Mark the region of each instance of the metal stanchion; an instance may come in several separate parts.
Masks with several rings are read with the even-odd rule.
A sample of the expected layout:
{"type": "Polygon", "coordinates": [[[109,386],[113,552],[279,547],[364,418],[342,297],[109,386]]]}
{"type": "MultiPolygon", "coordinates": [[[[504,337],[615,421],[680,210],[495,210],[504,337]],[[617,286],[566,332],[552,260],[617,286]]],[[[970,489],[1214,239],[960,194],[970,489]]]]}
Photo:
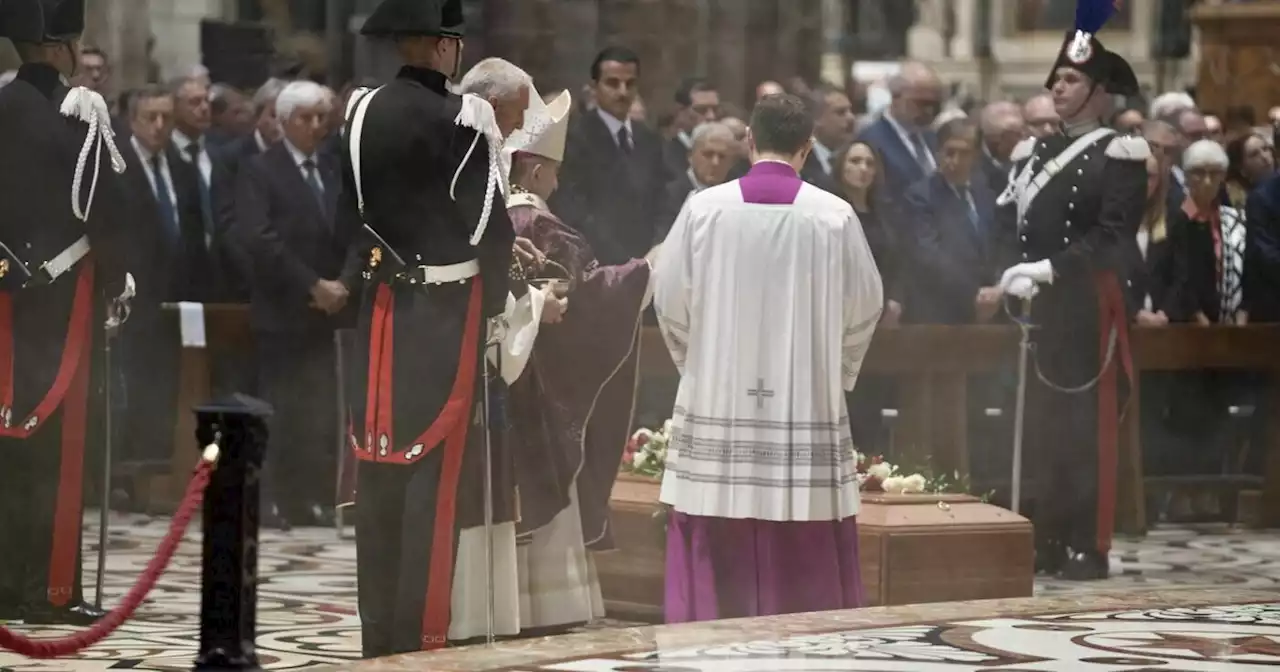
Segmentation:
{"type": "Polygon", "coordinates": [[[346,398],[346,375],[344,337],[349,331],[337,328],[334,332],[336,394],[336,437],[337,449],[335,457],[337,461],[334,508],[334,521],[336,534],[339,539],[344,539],[344,501],[345,467],[347,462],[348,406],[346,398]]]}
{"type": "Polygon", "coordinates": [[[126,274],[124,291],[110,302],[108,309],[108,318],[104,326],[104,402],[105,406],[104,427],[104,440],[97,566],[95,581],[95,607],[102,609],[109,538],[109,526],[114,434],[114,414],[112,390],[116,383],[113,361],[113,344],[119,337],[121,328],[129,319],[132,300],[136,294],[136,286],[132,274],[126,274]]]}
{"type": "Polygon", "coordinates": [[[243,395],[233,395],[229,399],[197,408],[197,441],[201,450],[213,442],[220,447],[217,469],[213,473],[204,497],[201,583],[200,644],[194,666],[195,670],[258,670],[260,666],[255,651],[259,517],[259,482],[268,439],[267,419],[273,411],[265,402],[243,395]]]}

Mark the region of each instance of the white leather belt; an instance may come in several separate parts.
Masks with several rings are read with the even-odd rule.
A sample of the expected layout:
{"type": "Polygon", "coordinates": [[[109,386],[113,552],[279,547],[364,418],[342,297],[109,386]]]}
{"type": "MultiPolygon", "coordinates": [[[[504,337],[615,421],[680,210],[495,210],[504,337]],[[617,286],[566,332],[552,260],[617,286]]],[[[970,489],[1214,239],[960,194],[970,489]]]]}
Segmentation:
{"type": "Polygon", "coordinates": [[[478,260],[474,259],[454,264],[436,266],[412,266],[399,274],[413,284],[432,284],[436,285],[455,282],[462,282],[481,273],[478,260]]]}
{"type": "Polygon", "coordinates": [[[52,282],[71,269],[90,252],[91,248],[88,236],[86,235],[81,237],[57,255],[40,266],[40,270],[47,275],[48,282],[52,282]]]}

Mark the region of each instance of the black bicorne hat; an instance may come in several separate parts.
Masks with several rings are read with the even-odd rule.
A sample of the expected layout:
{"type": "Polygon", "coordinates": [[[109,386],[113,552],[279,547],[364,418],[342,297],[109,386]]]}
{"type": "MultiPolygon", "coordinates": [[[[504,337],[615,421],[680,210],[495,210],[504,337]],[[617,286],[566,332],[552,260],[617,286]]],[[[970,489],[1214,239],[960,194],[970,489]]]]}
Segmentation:
{"type": "Polygon", "coordinates": [[[1076,31],[1070,31],[1067,35],[1046,81],[1045,87],[1051,90],[1057,79],[1057,71],[1064,67],[1072,68],[1086,75],[1096,84],[1103,87],[1106,92],[1117,95],[1128,96],[1138,95],[1140,89],[1136,76],[1131,66],[1123,57],[1106,49],[1095,36],[1082,34],[1076,31]]]}
{"type": "Polygon", "coordinates": [[[361,35],[386,37],[403,36],[428,36],[461,38],[465,33],[461,0],[382,0],[365,22],[361,29],[361,35]]]}
{"type": "Polygon", "coordinates": [[[44,13],[41,0],[0,0],[0,37],[9,39],[16,42],[39,43],[44,41],[45,35],[44,13]]]}
{"type": "Polygon", "coordinates": [[[44,8],[45,23],[44,27],[45,41],[61,41],[73,39],[83,34],[85,26],[85,0],[40,0],[44,8]]]}

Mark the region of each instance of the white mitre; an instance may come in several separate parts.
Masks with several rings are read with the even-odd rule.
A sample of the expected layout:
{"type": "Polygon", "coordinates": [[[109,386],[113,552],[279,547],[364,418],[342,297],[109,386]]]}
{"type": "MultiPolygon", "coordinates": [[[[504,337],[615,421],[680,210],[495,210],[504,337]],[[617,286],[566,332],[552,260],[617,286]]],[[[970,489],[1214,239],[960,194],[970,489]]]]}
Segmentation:
{"type": "MultiPolygon", "coordinates": [[[[503,163],[509,168],[513,156],[517,151],[559,161],[563,159],[572,100],[568,91],[563,92],[547,105],[531,86],[529,106],[526,110],[522,128],[510,134],[503,148],[503,163]]],[[[530,287],[524,297],[517,299],[509,293],[503,317],[505,327],[488,355],[491,364],[497,365],[504,380],[510,385],[522,374],[530,358],[540,323],[545,297],[541,290],[530,287]]],[[[511,193],[506,204],[514,208],[527,194],[511,193]]]]}
{"type": "Polygon", "coordinates": [[[572,106],[572,97],[568,90],[562,92],[548,103],[544,103],[542,99],[534,89],[530,91],[530,105],[526,110],[522,128],[512,133],[504,146],[505,151],[510,153],[521,152],[559,161],[563,160],[566,142],[569,116],[572,106]]]}

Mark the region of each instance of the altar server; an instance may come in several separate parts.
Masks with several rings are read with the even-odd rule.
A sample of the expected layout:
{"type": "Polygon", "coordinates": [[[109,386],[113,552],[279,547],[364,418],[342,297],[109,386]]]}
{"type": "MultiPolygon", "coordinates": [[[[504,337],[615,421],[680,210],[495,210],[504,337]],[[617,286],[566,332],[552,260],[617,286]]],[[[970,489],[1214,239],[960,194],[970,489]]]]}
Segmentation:
{"type": "Polygon", "coordinates": [[[672,419],[673,430],[660,499],[673,508],[668,519],[665,611],[668,623],[858,607],[861,603],[856,522],[860,494],[843,392],[853,389],[883,304],[881,279],[859,222],[848,203],[802,181],[799,174],[812,149],[813,120],[802,100],[788,94],[764,97],[752,114],[749,138],[754,165],[745,177],[695,194],[689,199],[659,251],[654,269],[654,303],[661,329],[681,377],[672,419]]]}
{"type": "Polygon", "coordinates": [[[1126,326],[1127,316],[1121,288],[1122,250],[1134,240],[1144,211],[1149,147],[1143,138],[1118,134],[1104,125],[1113,95],[1136,96],[1139,87],[1131,66],[1092,36],[1110,14],[1111,0],[1081,0],[1077,21],[1079,30],[1067,36],[1045,86],[1052,92],[1055,108],[1062,121],[1059,133],[1023,141],[1014,150],[1010,184],[1000,198],[1003,231],[1017,232],[1021,262],[1004,271],[1000,287],[1013,297],[1034,298],[1030,318],[1038,327],[1033,334],[1033,371],[1027,392],[1027,445],[1039,466],[1036,487],[1037,569],[1077,580],[1106,578],[1115,510],[1120,374],[1132,381],[1126,326]]]}

